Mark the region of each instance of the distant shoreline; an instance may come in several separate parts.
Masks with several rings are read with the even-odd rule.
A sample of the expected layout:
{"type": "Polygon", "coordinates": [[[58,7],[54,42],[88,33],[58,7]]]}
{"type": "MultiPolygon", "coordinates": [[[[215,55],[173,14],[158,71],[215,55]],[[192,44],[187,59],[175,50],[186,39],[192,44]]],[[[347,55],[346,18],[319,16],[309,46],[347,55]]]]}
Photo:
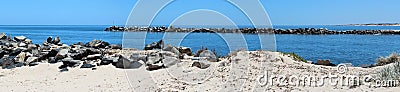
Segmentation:
{"type": "Polygon", "coordinates": [[[371,23],[367,24],[352,24],[338,25],[339,26],[400,26],[400,23],[371,23]]]}

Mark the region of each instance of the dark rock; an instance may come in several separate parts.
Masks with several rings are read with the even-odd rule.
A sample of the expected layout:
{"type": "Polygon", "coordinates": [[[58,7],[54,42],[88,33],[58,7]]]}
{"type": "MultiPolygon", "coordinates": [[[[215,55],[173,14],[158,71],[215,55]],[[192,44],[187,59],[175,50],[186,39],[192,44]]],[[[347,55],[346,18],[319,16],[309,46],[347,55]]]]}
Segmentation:
{"type": "Polygon", "coordinates": [[[51,36],[47,38],[46,42],[48,43],[52,43],[53,38],[51,36]]]}
{"type": "Polygon", "coordinates": [[[71,58],[64,58],[66,59],[62,59],[63,65],[65,65],[71,67],[76,67],[80,65],[82,61],[78,60],[74,60],[71,58]]]}
{"type": "Polygon", "coordinates": [[[25,64],[21,62],[18,62],[14,64],[16,68],[17,67],[21,67],[25,65],[25,64]]]}
{"type": "Polygon", "coordinates": [[[27,65],[31,66],[35,66],[40,64],[40,62],[31,62],[27,65]]]}
{"type": "Polygon", "coordinates": [[[12,52],[10,52],[12,53],[8,55],[11,57],[12,56],[16,56],[20,54],[23,50],[21,49],[17,49],[12,52]]]}
{"type": "Polygon", "coordinates": [[[335,64],[333,64],[329,61],[331,60],[318,60],[316,64],[318,65],[331,66],[335,66],[335,64]]]}
{"type": "Polygon", "coordinates": [[[138,61],[142,60],[143,62],[147,62],[147,55],[142,55],[138,53],[133,53],[130,58],[132,61],[138,61]]]}
{"type": "Polygon", "coordinates": [[[158,49],[162,49],[164,45],[164,44],[163,40],[160,40],[160,41],[149,44],[146,45],[144,49],[145,50],[149,50],[158,49]]]}
{"type": "Polygon", "coordinates": [[[15,36],[14,39],[19,42],[22,42],[26,40],[27,38],[24,36],[15,36]]]}
{"type": "Polygon", "coordinates": [[[60,72],[65,72],[70,70],[66,67],[62,68],[60,68],[60,72]]]}
{"type": "Polygon", "coordinates": [[[163,66],[155,65],[148,65],[146,69],[149,71],[157,70],[160,69],[165,68],[163,66]]]}
{"type": "Polygon", "coordinates": [[[209,61],[199,60],[201,61],[197,61],[193,62],[192,67],[195,67],[193,66],[200,68],[201,69],[205,69],[209,67],[210,65],[209,61]]]}
{"type": "Polygon", "coordinates": [[[60,37],[57,37],[54,39],[55,40],[51,42],[54,44],[59,44],[61,40],[60,37]]]}
{"type": "Polygon", "coordinates": [[[0,50],[0,58],[3,58],[6,53],[6,51],[2,50],[0,50]]]}
{"type": "Polygon", "coordinates": [[[92,68],[96,66],[97,65],[88,64],[84,64],[79,68],[92,68]]]}
{"type": "Polygon", "coordinates": [[[181,47],[180,46],[179,51],[181,54],[185,54],[191,56],[192,55],[192,51],[191,48],[185,47],[181,47]]]}
{"type": "Polygon", "coordinates": [[[93,40],[93,41],[88,43],[85,45],[86,47],[99,48],[104,48],[110,45],[108,42],[105,42],[101,40],[93,40]]]}

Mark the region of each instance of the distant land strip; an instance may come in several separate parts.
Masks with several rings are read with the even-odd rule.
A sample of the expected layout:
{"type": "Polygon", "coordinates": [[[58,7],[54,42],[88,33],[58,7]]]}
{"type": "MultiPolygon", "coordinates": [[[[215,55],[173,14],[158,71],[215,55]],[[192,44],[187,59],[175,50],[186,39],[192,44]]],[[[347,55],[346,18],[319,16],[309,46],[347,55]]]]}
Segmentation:
{"type": "Polygon", "coordinates": [[[371,23],[367,24],[354,24],[340,25],[341,26],[400,26],[400,23],[371,23]]]}
{"type": "Polygon", "coordinates": [[[369,35],[400,35],[400,30],[348,30],[344,31],[330,30],[326,28],[307,28],[287,29],[282,29],[262,28],[242,28],[236,29],[216,28],[183,28],[163,27],[130,27],[128,28],[116,26],[112,26],[110,27],[105,29],[104,31],[117,32],[185,32],[206,33],[243,33],[256,34],[260,33],[269,34],[295,34],[316,35],[322,35],[327,34],[325,35],[334,34],[350,34],[369,35]]]}

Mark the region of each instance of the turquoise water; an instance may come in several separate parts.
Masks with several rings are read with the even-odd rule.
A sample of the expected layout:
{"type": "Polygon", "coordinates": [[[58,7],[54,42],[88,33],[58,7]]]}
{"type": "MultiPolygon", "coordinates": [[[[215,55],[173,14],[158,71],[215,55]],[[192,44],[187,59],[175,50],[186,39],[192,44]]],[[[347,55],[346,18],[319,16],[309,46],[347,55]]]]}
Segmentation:
{"type": "MultiPolygon", "coordinates": [[[[393,52],[400,52],[400,35],[276,35],[277,50],[284,52],[294,52],[308,60],[315,61],[319,59],[330,59],[334,64],[343,63],[353,63],[353,65],[368,64],[373,64],[378,56],[386,56],[393,52]]],[[[13,36],[18,36],[23,35],[33,40],[34,43],[43,43],[48,36],[54,36],[52,37],[60,36],[63,43],[70,44],[80,42],[88,42],[94,39],[100,39],[115,44],[121,44],[122,42],[123,32],[107,32],[103,31],[109,25],[104,25],[102,26],[0,26],[0,32],[3,32],[13,36]]],[[[209,33],[195,33],[187,36],[183,41],[181,45],[190,47],[195,50],[205,47],[215,50],[222,55],[223,55],[229,52],[227,45],[222,38],[215,34],[209,33]]],[[[321,26],[274,26],[274,28],[303,28],[307,27],[320,28],[326,28],[336,30],[358,30],[360,29],[365,30],[369,29],[400,30],[400,27],[380,26],[370,27],[360,26],[321,26]]],[[[255,50],[259,48],[259,43],[256,35],[247,34],[245,37],[250,50],[255,50]]],[[[156,41],[162,38],[163,33],[152,33],[147,35],[146,44],[156,41]]]]}

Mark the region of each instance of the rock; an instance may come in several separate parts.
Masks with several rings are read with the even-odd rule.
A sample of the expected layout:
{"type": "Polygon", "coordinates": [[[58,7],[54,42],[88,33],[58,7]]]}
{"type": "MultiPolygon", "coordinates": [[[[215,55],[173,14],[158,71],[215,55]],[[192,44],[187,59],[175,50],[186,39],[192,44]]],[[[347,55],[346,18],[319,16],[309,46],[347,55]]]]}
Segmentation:
{"type": "Polygon", "coordinates": [[[200,68],[201,69],[205,69],[209,67],[210,65],[209,61],[199,60],[201,61],[197,61],[193,62],[192,67],[195,67],[193,66],[200,68]]]}
{"type": "MultiPolygon", "coordinates": [[[[56,54],[58,54],[60,50],[58,49],[53,49],[49,52],[48,53],[45,57],[54,57],[58,55],[56,54]]],[[[57,58],[56,57],[56,59],[57,59],[57,58]]]]}
{"type": "Polygon", "coordinates": [[[23,50],[22,49],[17,49],[13,51],[9,54],[9,56],[14,58],[15,56],[19,55],[23,50]],[[13,56],[14,56],[14,57],[13,56]]]}
{"type": "Polygon", "coordinates": [[[38,57],[30,57],[26,60],[25,64],[30,64],[32,62],[39,62],[38,59],[38,57]]]}
{"type": "Polygon", "coordinates": [[[1,41],[2,40],[7,39],[7,35],[5,33],[1,33],[0,36],[1,41]]]}
{"type": "Polygon", "coordinates": [[[104,48],[110,45],[108,42],[105,42],[101,40],[93,40],[93,41],[88,43],[85,45],[86,47],[99,48],[104,48]]]}
{"type": "Polygon", "coordinates": [[[35,44],[28,44],[27,47],[28,50],[37,49],[38,49],[38,46],[35,44]]]}
{"type": "Polygon", "coordinates": [[[146,70],[151,71],[160,69],[165,68],[163,66],[155,65],[148,65],[146,69],[146,70]]]}
{"type": "Polygon", "coordinates": [[[9,57],[5,57],[0,60],[2,64],[2,69],[10,69],[15,68],[14,63],[9,57]]]}
{"type": "Polygon", "coordinates": [[[55,59],[62,59],[66,57],[68,53],[69,50],[67,49],[63,49],[59,51],[55,57],[57,58],[55,59]]]}
{"type": "Polygon", "coordinates": [[[26,47],[28,45],[24,43],[19,43],[18,46],[21,47],[26,47]]]}
{"type": "Polygon", "coordinates": [[[24,62],[26,57],[26,53],[25,52],[21,52],[21,53],[17,55],[15,60],[18,62],[24,62]]]}
{"type": "Polygon", "coordinates": [[[181,47],[180,46],[179,51],[181,54],[185,54],[191,56],[192,56],[192,52],[191,48],[185,47],[181,47]]]}
{"type": "Polygon", "coordinates": [[[148,53],[147,60],[146,64],[148,65],[157,63],[161,61],[162,59],[161,54],[157,52],[151,52],[149,55],[148,53]]]}
{"type": "Polygon", "coordinates": [[[49,57],[48,63],[57,63],[57,62],[55,57],[49,57]]]}
{"type": "Polygon", "coordinates": [[[31,62],[27,65],[31,66],[35,66],[40,64],[40,62],[31,62]]]}
{"type": "Polygon", "coordinates": [[[82,64],[80,68],[92,68],[96,66],[97,65],[87,64],[83,64],[83,66],[82,64]]]}
{"type": "Polygon", "coordinates": [[[318,60],[316,64],[318,65],[331,66],[336,66],[334,64],[330,63],[330,60],[318,60]]]}
{"type": "Polygon", "coordinates": [[[52,42],[54,44],[59,44],[61,40],[60,37],[56,37],[52,42]]]}
{"type": "Polygon", "coordinates": [[[25,65],[26,64],[19,62],[17,62],[13,65],[16,67],[21,67],[25,65]]]}
{"type": "Polygon", "coordinates": [[[175,65],[176,65],[179,61],[180,60],[174,57],[165,57],[162,61],[164,66],[167,68],[168,68],[175,65]]]}
{"type": "Polygon", "coordinates": [[[160,41],[149,44],[146,45],[144,49],[145,50],[149,50],[158,49],[162,49],[164,45],[163,40],[160,40],[160,41]]]}
{"type": "Polygon", "coordinates": [[[19,42],[22,42],[26,40],[27,38],[24,36],[15,36],[14,39],[19,42]]]}
{"type": "Polygon", "coordinates": [[[357,67],[367,68],[371,68],[376,66],[372,64],[362,64],[357,67]]]}
{"type": "Polygon", "coordinates": [[[109,46],[111,47],[109,48],[114,49],[122,49],[122,46],[121,45],[113,44],[109,46]]]}
{"type": "Polygon", "coordinates": [[[65,65],[71,67],[78,67],[81,63],[83,61],[77,60],[72,60],[72,58],[68,59],[63,59],[62,61],[64,66],[65,65]]]}
{"type": "Polygon", "coordinates": [[[126,58],[122,56],[120,56],[118,60],[118,62],[112,64],[114,65],[114,66],[118,68],[129,69],[133,69],[140,68],[143,64],[137,61],[133,61],[126,58]]]}
{"type": "Polygon", "coordinates": [[[6,51],[2,50],[0,50],[0,58],[3,58],[6,53],[6,51]]]}
{"type": "Polygon", "coordinates": [[[175,47],[169,44],[166,46],[164,46],[166,47],[162,50],[172,52],[177,55],[181,55],[180,54],[179,50],[175,47]]]}
{"type": "Polygon", "coordinates": [[[25,42],[27,44],[32,44],[32,40],[30,39],[26,39],[25,42]]]}
{"type": "Polygon", "coordinates": [[[88,60],[93,60],[102,59],[102,54],[95,54],[93,55],[89,55],[85,58],[88,60]]]}
{"type": "Polygon", "coordinates": [[[48,43],[52,43],[53,38],[51,36],[47,38],[46,42],[48,43]]]}
{"type": "Polygon", "coordinates": [[[60,71],[61,72],[65,72],[70,70],[66,67],[65,68],[61,68],[60,71]]]}
{"type": "Polygon", "coordinates": [[[199,54],[199,57],[206,57],[208,61],[213,62],[217,62],[218,60],[217,56],[212,52],[208,50],[206,50],[202,52],[199,54]]]}
{"type": "Polygon", "coordinates": [[[11,43],[11,46],[14,47],[18,47],[20,45],[17,43],[13,43],[15,42],[11,43]]]}
{"type": "Polygon", "coordinates": [[[138,53],[133,53],[130,58],[132,61],[138,61],[142,60],[143,62],[147,62],[147,55],[142,55],[138,53]]]}

